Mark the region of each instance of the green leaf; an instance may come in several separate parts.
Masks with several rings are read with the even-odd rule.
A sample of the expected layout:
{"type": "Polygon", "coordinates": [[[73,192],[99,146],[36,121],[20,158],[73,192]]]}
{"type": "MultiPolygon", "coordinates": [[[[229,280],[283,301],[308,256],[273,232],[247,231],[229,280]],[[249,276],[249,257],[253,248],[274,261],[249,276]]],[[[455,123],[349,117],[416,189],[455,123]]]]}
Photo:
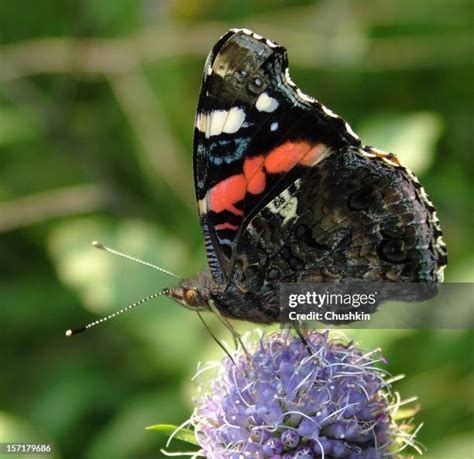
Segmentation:
{"type": "MultiPolygon", "coordinates": [[[[194,445],[199,446],[196,440],[194,432],[191,429],[181,428],[173,437],[180,440],[194,445]]],[[[178,426],[166,424],[156,424],[158,425],[147,426],[145,430],[151,430],[156,431],[160,433],[169,437],[176,431],[177,427],[178,426]]]]}

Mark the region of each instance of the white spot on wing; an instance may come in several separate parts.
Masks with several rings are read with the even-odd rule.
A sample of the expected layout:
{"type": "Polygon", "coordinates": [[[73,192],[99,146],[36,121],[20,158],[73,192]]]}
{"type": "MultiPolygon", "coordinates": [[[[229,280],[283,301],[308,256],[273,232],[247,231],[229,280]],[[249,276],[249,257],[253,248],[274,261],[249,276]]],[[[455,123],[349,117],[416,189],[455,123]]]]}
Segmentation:
{"type": "Polygon", "coordinates": [[[358,140],[359,138],[352,129],[350,125],[346,122],[345,125],[346,129],[351,136],[358,140]]]}
{"type": "Polygon", "coordinates": [[[288,66],[285,70],[284,76],[286,83],[290,84],[289,85],[294,87],[295,85],[293,81],[292,81],[289,73],[289,69],[288,66]]]}
{"type": "Polygon", "coordinates": [[[328,109],[325,105],[321,104],[322,109],[326,115],[327,115],[334,118],[339,118],[337,114],[335,114],[332,110],[328,109]]]}
{"type": "Polygon", "coordinates": [[[242,29],[236,28],[230,29],[232,32],[237,33],[243,33],[252,37],[260,41],[265,41],[268,46],[273,47],[277,47],[277,44],[276,44],[270,40],[266,39],[262,36],[246,28],[240,28],[242,29]]]}
{"type": "Polygon", "coordinates": [[[233,107],[229,111],[222,130],[225,133],[229,133],[229,134],[237,132],[241,127],[245,119],[245,113],[243,109],[237,107],[233,107]]]}
{"type": "Polygon", "coordinates": [[[307,102],[314,102],[315,100],[315,99],[305,94],[298,88],[296,88],[296,91],[299,97],[303,100],[307,102]]]}
{"type": "Polygon", "coordinates": [[[201,132],[205,133],[207,128],[207,122],[208,118],[206,114],[202,113],[198,113],[196,119],[195,123],[195,127],[201,132]]]}
{"type": "Polygon", "coordinates": [[[272,131],[276,131],[278,128],[279,127],[278,122],[273,122],[270,127],[271,132],[272,131]]]}
{"type": "Polygon", "coordinates": [[[277,100],[275,98],[271,97],[265,92],[259,96],[259,97],[256,102],[256,107],[258,111],[268,112],[268,113],[272,112],[277,108],[279,104],[277,100]]]}
{"type": "Polygon", "coordinates": [[[195,127],[201,132],[205,133],[206,137],[207,138],[225,133],[231,134],[237,132],[242,126],[245,120],[245,114],[244,110],[238,107],[232,107],[229,111],[223,110],[216,110],[208,114],[200,113],[197,115],[195,127]]]}
{"type": "Polygon", "coordinates": [[[234,28],[230,31],[237,33],[241,32],[246,34],[248,35],[252,35],[253,33],[252,31],[246,28],[234,28]]]}
{"type": "Polygon", "coordinates": [[[204,199],[198,200],[198,206],[199,214],[202,215],[206,214],[207,212],[207,202],[206,198],[202,198],[204,199]]]}
{"type": "Polygon", "coordinates": [[[283,208],[280,209],[279,213],[283,218],[282,226],[286,225],[288,222],[297,216],[297,212],[298,200],[296,196],[292,196],[283,207],[283,208]]]}
{"type": "Polygon", "coordinates": [[[268,39],[266,39],[266,44],[271,47],[274,48],[276,48],[278,45],[274,42],[268,39]]]}
{"type": "Polygon", "coordinates": [[[282,217],[283,219],[282,225],[284,225],[297,216],[297,212],[298,200],[296,195],[296,191],[300,188],[300,179],[294,182],[294,194],[291,194],[288,189],[285,190],[276,197],[266,206],[269,211],[282,217]]]}
{"type": "Polygon", "coordinates": [[[221,134],[222,133],[227,116],[228,112],[224,110],[215,110],[208,115],[208,120],[206,132],[206,137],[208,138],[212,136],[221,134]]]}

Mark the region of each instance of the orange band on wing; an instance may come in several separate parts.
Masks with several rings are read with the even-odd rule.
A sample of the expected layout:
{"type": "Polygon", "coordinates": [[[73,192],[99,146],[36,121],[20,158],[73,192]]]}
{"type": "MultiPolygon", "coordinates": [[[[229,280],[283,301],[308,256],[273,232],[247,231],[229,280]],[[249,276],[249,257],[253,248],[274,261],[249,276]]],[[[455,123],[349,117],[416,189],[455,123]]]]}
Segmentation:
{"type": "Polygon", "coordinates": [[[215,228],[217,230],[223,230],[227,229],[234,230],[234,231],[238,229],[238,225],[234,225],[228,222],[224,222],[226,223],[221,223],[216,225],[215,228]]]}
{"type": "Polygon", "coordinates": [[[282,173],[291,170],[295,165],[300,164],[306,166],[311,166],[316,163],[319,155],[323,152],[325,148],[324,144],[317,144],[312,146],[306,142],[288,142],[271,151],[267,156],[264,163],[268,172],[273,173],[282,173]]]}
{"type": "Polygon", "coordinates": [[[246,181],[243,174],[239,174],[230,177],[216,184],[210,191],[210,209],[214,212],[218,213],[227,210],[237,215],[241,215],[244,213],[235,207],[235,203],[236,203],[244,199],[246,192],[246,181]]]}
{"type": "MultiPolygon", "coordinates": [[[[235,207],[235,204],[244,199],[247,192],[255,195],[264,192],[266,185],[266,173],[283,173],[289,171],[298,164],[309,167],[317,163],[326,149],[325,145],[320,143],[313,146],[306,142],[288,142],[274,149],[265,156],[261,155],[245,159],[243,166],[243,174],[236,174],[216,184],[210,191],[210,210],[217,213],[227,210],[237,215],[243,215],[242,211],[235,207]]],[[[237,227],[228,223],[216,225],[216,229],[237,229],[237,227]]]]}
{"type": "Polygon", "coordinates": [[[264,155],[258,156],[246,159],[243,166],[244,174],[247,184],[247,192],[254,194],[259,194],[264,191],[266,183],[266,178],[265,173],[263,169],[264,159],[264,155]]]}

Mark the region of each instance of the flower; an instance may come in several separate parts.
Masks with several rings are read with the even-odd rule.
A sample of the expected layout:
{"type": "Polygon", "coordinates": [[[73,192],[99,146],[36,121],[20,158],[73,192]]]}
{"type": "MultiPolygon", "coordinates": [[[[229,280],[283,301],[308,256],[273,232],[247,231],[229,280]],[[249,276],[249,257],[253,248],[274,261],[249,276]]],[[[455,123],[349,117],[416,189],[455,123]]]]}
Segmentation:
{"type": "MultiPolygon", "coordinates": [[[[263,337],[252,345],[247,344],[248,351],[236,350],[232,359],[227,357],[218,365],[215,379],[202,381],[199,386],[199,394],[195,399],[195,409],[191,418],[201,455],[212,458],[270,458],[274,459],[347,458],[377,459],[388,456],[394,458],[401,439],[417,448],[405,426],[398,426],[393,419],[397,404],[386,372],[374,366],[380,362],[386,363],[378,350],[364,354],[354,343],[331,338],[328,332],[308,331],[305,344],[301,338],[286,331],[279,331],[263,337]]],[[[196,379],[200,380],[207,371],[201,370],[196,379]]]]}

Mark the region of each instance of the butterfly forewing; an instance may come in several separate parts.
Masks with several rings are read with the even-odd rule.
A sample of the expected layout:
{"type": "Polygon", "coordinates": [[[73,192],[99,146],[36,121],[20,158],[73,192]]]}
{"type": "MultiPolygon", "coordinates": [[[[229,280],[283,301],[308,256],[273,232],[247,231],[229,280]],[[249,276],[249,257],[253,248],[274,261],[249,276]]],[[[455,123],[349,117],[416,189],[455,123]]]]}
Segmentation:
{"type": "Polygon", "coordinates": [[[251,217],[289,186],[310,167],[332,152],[351,145],[359,145],[359,140],[346,130],[344,121],[309,97],[303,98],[289,77],[286,49],[247,31],[230,31],[219,41],[211,52],[205,66],[202,88],[196,117],[194,150],[195,181],[201,219],[211,269],[216,279],[224,281],[231,270],[236,240],[251,217]]]}

